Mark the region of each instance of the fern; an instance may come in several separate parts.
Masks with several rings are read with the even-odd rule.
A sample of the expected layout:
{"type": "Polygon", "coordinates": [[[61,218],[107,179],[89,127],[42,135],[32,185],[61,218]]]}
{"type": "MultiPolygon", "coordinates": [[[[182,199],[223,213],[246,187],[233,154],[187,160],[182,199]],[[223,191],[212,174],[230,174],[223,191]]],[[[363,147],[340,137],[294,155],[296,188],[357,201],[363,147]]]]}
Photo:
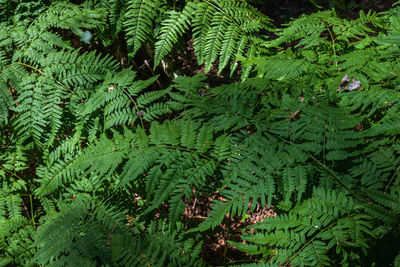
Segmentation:
{"type": "MultiPolygon", "coordinates": [[[[243,252],[238,260],[248,266],[370,265],[381,265],[374,252],[375,246],[385,242],[388,262],[397,262],[399,247],[395,244],[400,216],[399,203],[400,189],[399,88],[398,6],[382,13],[360,12],[360,18],[350,20],[338,17],[334,11],[322,11],[293,20],[283,27],[273,29],[267,17],[245,1],[152,1],[87,0],[78,5],[63,1],[19,1],[3,0],[0,11],[0,265],[177,266],[202,266],[212,264],[204,261],[213,236],[227,236],[227,243],[243,252]],[[202,74],[187,76],[174,69],[176,79],[170,83],[156,66],[178,60],[171,51],[190,39],[197,60],[207,73],[214,69],[219,75],[229,66],[231,77],[242,81],[213,86],[216,80],[202,74]],[[273,209],[277,217],[252,216],[263,208],[273,209]],[[149,73],[140,67],[144,56],[149,73]],[[147,63],[154,58],[154,69],[147,63]],[[193,216],[193,207],[201,216],[193,216]],[[270,40],[270,31],[277,35],[270,40]]],[[[231,265],[238,263],[226,256],[220,262],[231,265]]]]}
{"type": "MultiPolygon", "coordinates": [[[[343,259],[347,259],[349,252],[352,248],[365,247],[367,238],[374,235],[371,230],[372,226],[369,216],[358,213],[350,199],[341,194],[334,191],[328,192],[322,189],[318,189],[314,191],[314,196],[297,207],[287,214],[282,215],[278,217],[269,219],[253,227],[255,233],[244,234],[243,237],[249,245],[243,245],[232,242],[242,250],[252,254],[259,254],[270,255],[271,261],[277,264],[291,264],[295,266],[309,265],[310,266],[335,264],[330,259],[328,252],[335,246],[336,251],[343,259]],[[253,246],[250,244],[255,244],[258,246],[253,246]]],[[[353,250],[352,254],[357,252],[353,250]]]]}
{"type": "Polygon", "coordinates": [[[105,24],[99,31],[99,36],[104,46],[110,46],[118,39],[118,35],[122,32],[124,19],[126,12],[127,6],[125,1],[115,0],[105,0],[101,1],[94,1],[94,3],[90,3],[92,2],[87,0],[86,5],[94,9],[98,9],[99,8],[106,12],[105,24]]]}
{"type": "MultiPolygon", "coordinates": [[[[185,262],[200,263],[196,258],[200,248],[193,239],[183,239],[182,234],[169,229],[165,224],[157,229],[153,223],[147,227],[129,224],[133,227],[133,232],[129,231],[129,227],[124,226],[124,213],[103,202],[95,203],[93,198],[86,194],[81,193],[59,207],[60,211],[53,215],[53,219],[45,222],[40,226],[35,237],[35,244],[39,249],[34,258],[35,262],[41,264],[62,264],[81,261],[91,264],[101,263],[105,264],[109,263],[133,266],[139,266],[145,263],[151,263],[159,265],[170,262],[172,264],[181,264],[185,262]],[[57,233],[60,229],[65,229],[62,240],[57,233]],[[164,233],[169,230],[169,234],[164,233]]],[[[77,185],[76,189],[88,192],[93,190],[83,185],[77,185]]]]}
{"type": "MultiPolygon", "coordinates": [[[[142,175],[146,174],[146,186],[150,203],[149,211],[158,207],[171,196],[170,212],[175,215],[170,218],[173,225],[182,212],[182,197],[189,199],[193,196],[192,187],[201,188],[214,173],[215,169],[215,161],[205,158],[201,155],[211,149],[213,144],[211,128],[204,126],[196,132],[191,131],[180,134],[180,126],[170,122],[163,125],[153,123],[150,129],[150,136],[143,135],[139,128],[140,138],[137,142],[134,137],[133,141],[134,150],[128,155],[129,147],[121,148],[123,150],[117,150],[114,142],[104,139],[87,154],[83,154],[81,158],[76,160],[77,164],[72,167],[81,170],[87,169],[85,173],[97,175],[101,177],[107,173],[111,174],[126,156],[127,161],[122,170],[119,181],[119,186],[124,186],[132,182],[139,184],[143,182],[142,175]],[[182,148],[183,152],[175,151],[175,147],[179,147],[181,138],[195,141],[192,146],[184,147],[190,143],[184,142],[182,148]],[[116,160],[111,162],[107,160],[110,156],[116,160]],[[179,210],[172,212],[175,207],[179,210]],[[184,151],[193,147],[192,150],[184,151]],[[152,193],[155,188],[156,194],[152,193]],[[93,163],[98,161],[99,165],[93,163]],[[146,142],[140,141],[146,139],[146,142]],[[165,165],[167,169],[163,170],[165,165]]],[[[229,143],[225,142],[217,145],[219,159],[222,160],[226,157],[229,143]],[[221,151],[225,151],[221,158],[221,151]]],[[[182,127],[188,128],[186,122],[182,127]]]]}
{"type": "Polygon", "coordinates": [[[205,68],[206,72],[210,71],[213,63],[218,57],[220,61],[219,69],[221,72],[232,58],[236,64],[238,56],[243,56],[245,48],[251,44],[251,38],[245,38],[263,28],[267,28],[268,19],[253,8],[245,3],[230,1],[214,2],[216,1],[206,1],[203,3],[199,4],[199,10],[195,14],[193,21],[193,27],[194,47],[199,63],[205,63],[205,68]]]}
{"type": "Polygon", "coordinates": [[[124,23],[130,49],[130,53],[133,57],[145,41],[150,39],[150,34],[153,29],[158,15],[162,18],[160,23],[155,27],[158,33],[154,54],[155,60],[154,68],[158,66],[166,55],[171,52],[173,46],[186,31],[191,27],[193,28],[194,49],[199,63],[201,64],[205,63],[206,72],[210,71],[213,63],[218,59],[220,60],[219,66],[221,71],[226,67],[229,61],[233,60],[232,71],[236,68],[240,56],[245,56],[247,50],[253,50],[252,40],[256,40],[254,34],[263,29],[271,29],[268,18],[246,3],[232,0],[219,2],[217,1],[201,1],[193,2],[187,1],[183,6],[180,11],[177,11],[174,5],[172,10],[165,7],[163,1],[129,1],[124,23]]]}
{"type": "Polygon", "coordinates": [[[1,96],[0,105],[0,118],[2,123],[4,122],[6,125],[8,122],[8,113],[9,109],[11,106],[13,101],[12,96],[7,85],[3,82],[1,80],[0,85],[0,92],[1,96]]]}
{"type": "Polygon", "coordinates": [[[167,19],[163,20],[160,30],[159,39],[155,44],[155,61],[154,66],[156,67],[160,63],[162,58],[166,56],[172,49],[174,44],[181,35],[187,30],[193,11],[193,7],[188,3],[183,10],[179,13],[175,11],[171,11],[166,15],[167,19]]]}
{"type": "Polygon", "coordinates": [[[143,42],[147,40],[151,36],[153,21],[156,18],[159,7],[163,4],[163,1],[132,0],[128,2],[128,8],[125,17],[124,25],[126,29],[126,33],[128,37],[127,42],[131,47],[131,55],[135,55],[141,46],[143,42]]]}
{"type": "MultiPolygon", "coordinates": [[[[27,185],[23,180],[10,181],[4,180],[5,177],[0,174],[0,179],[2,182],[2,188],[0,188],[0,238],[1,242],[0,249],[0,262],[2,265],[13,264],[29,264],[34,251],[31,246],[32,244],[32,237],[34,233],[34,226],[23,213],[22,206],[25,205],[30,205],[23,199],[22,194],[27,189],[27,185]]],[[[33,222],[35,218],[31,218],[33,222]]],[[[28,215],[33,217],[33,214],[28,215]]]]}
{"type": "Polygon", "coordinates": [[[285,42],[290,42],[298,39],[302,39],[296,45],[296,47],[304,46],[305,49],[318,45],[329,46],[329,42],[333,42],[332,47],[336,46],[340,49],[345,46],[340,42],[343,41],[348,42],[350,38],[360,38],[360,36],[367,37],[369,33],[374,32],[365,24],[370,23],[378,25],[381,23],[379,18],[371,14],[365,15],[364,13],[360,13],[360,18],[357,20],[349,21],[336,17],[332,11],[321,11],[308,16],[304,15],[300,18],[289,23],[287,28],[278,30],[277,33],[280,37],[270,42],[267,46],[277,46],[285,42]],[[328,38],[322,36],[323,31],[329,33],[328,38]],[[334,43],[338,41],[338,45],[334,43]]]}

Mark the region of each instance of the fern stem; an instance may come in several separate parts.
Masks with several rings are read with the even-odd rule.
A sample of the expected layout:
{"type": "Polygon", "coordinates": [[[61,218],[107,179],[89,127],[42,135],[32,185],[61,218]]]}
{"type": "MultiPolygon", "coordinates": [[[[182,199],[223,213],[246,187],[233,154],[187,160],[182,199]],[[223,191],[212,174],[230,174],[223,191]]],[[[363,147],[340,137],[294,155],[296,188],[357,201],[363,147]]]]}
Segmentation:
{"type": "Polygon", "coordinates": [[[398,78],[400,78],[400,76],[392,72],[388,72],[391,74],[397,77],[398,78]]]}
{"type": "MultiPolygon", "coordinates": [[[[27,67],[33,70],[34,70],[40,74],[40,75],[47,76],[44,72],[37,68],[28,64],[18,61],[18,65],[19,64],[23,66],[27,67]]],[[[80,98],[78,94],[57,80],[53,78],[52,78],[55,82],[67,90],[74,94],[82,100],[82,98],[80,98]]]]}
{"type": "Polygon", "coordinates": [[[0,166],[0,170],[1,169],[6,172],[19,179],[23,180],[24,179],[20,177],[15,173],[10,171],[2,166],[0,166]]]}
{"type": "Polygon", "coordinates": [[[316,239],[319,234],[323,233],[328,230],[330,229],[341,221],[348,218],[352,217],[351,215],[349,216],[345,216],[347,217],[340,218],[331,224],[326,227],[315,235],[306,243],[290,257],[289,257],[288,261],[282,266],[287,266],[291,263],[290,260],[297,256],[300,252],[316,239]]]}
{"type": "Polygon", "coordinates": [[[331,38],[332,42],[332,47],[335,59],[335,63],[336,67],[338,66],[337,57],[335,46],[335,40],[329,26],[325,21],[324,24],[325,24],[331,38]]]}
{"type": "Polygon", "coordinates": [[[330,175],[347,189],[361,204],[363,202],[361,198],[356,194],[354,192],[350,187],[335,175],[334,171],[333,171],[324,164],[321,162],[316,158],[312,155],[307,152],[311,158],[312,158],[326,170],[330,175]]]}
{"type": "Polygon", "coordinates": [[[235,24],[240,28],[242,29],[238,23],[229,15],[222,9],[216,5],[206,0],[203,1],[216,9],[220,12],[222,13],[234,22],[234,24],[235,24]]]}
{"type": "MultiPolygon", "coordinates": [[[[336,180],[346,188],[361,204],[363,202],[361,198],[356,194],[353,191],[349,186],[338,177],[335,175],[334,171],[333,171],[323,163],[318,160],[318,159],[308,152],[306,151],[302,151],[305,152],[307,154],[315,161],[336,180]]],[[[293,143],[279,136],[276,136],[274,133],[270,132],[268,133],[279,139],[280,139],[288,144],[293,145],[293,143]]]]}
{"type": "Polygon", "coordinates": [[[124,92],[130,99],[134,105],[137,112],[137,114],[140,120],[142,128],[144,129],[144,124],[141,116],[138,114],[139,110],[139,109],[136,102],[135,102],[130,94],[122,87],[121,87],[124,92]]]}
{"type": "Polygon", "coordinates": [[[30,201],[31,217],[32,223],[35,230],[36,228],[34,216],[34,214],[33,203],[32,194],[29,195],[30,201]]]}
{"type": "MultiPolygon", "coordinates": [[[[174,146],[172,145],[160,144],[156,146],[159,147],[175,149],[192,153],[195,153],[211,161],[214,161],[214,158],[208,156],[202,153],[200,153],[195,150],[193,150],[181,147],[174,146]]],[[[214,162],[218,165],[221,165],[217,162],[214,162]]]]}
{"type": "Polygon", "coordinates": [[[44,72],[37,68],[28,64],[18,61],[18,65],[19,64],[34,70],[41,74],[41,75],[45,75],[44,72]]]}
{"type": "MultiPolygon", "coordinates": [[[[153,70],[149,64],[148,60],[146,59],[144,61],[144,65],[146,66],[153,76],[157,76],[156,75],[153,70]]],[[[163,88],[161,84],[158,79],[156,81],[161,90],[163,90],[163,88]]],[[[153,57],[149,59],[150,60],[154,59],[154,57],[153,57]]],[[[154,69],[156,67],[155,65],[154,69]]],[[[141,68],[140,66],[139,68],[141,68]]]]}
{"type": "Polygon", "coordinates": [[[323,7],[317,4],[317,2],[316,4],[314,0],[310,0],[310,3],[314,6],[319,9],[323,9],[323,7]]]}
{"type": "Polygon", "coordinates": [[[387,193],[387,189],[388,190],[390,185],[394,179],[397,175],[400,169],[400,165],[396,170],[395,172],[388,183],[385,188],[384,193],[387,193]]]}
{"type": "MultiPolygon", "coordinates": [[[[231,213],[229,213],[228,217],[228,221],[227,238],[225,239],[229,240],[230,236],[231,219],[231,213]]],[[[226,258],[227,254],[228,244],[229,243],[225,242],[224,252],[223,259],[223,264],[226,265],[226,258]]]]}

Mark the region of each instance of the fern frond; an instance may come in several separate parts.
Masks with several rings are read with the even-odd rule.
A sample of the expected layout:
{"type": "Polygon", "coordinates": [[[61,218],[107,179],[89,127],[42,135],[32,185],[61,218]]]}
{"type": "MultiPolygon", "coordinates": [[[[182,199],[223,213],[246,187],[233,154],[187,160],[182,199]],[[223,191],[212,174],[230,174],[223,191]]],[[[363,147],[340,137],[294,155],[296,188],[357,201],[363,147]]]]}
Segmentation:
{"type": "Polygon", "coordinates": [[[4,123],[7,124],[8,122],[9,113],[9,109],[11,106],[13,102],[13,99],[9,88],[6,83],[5,83],[2,81],[0,81],[0,123],[4,123]]]}
{"type": "Polygon", "coordinates": [[[91,29],[102,28],[105,22],[105,14],[104,10],[99,8],[97,9],[83,8],[77,5],[65,2],[56,2],[48,8],[46,12],[42,13],[35,22],[35,24],[41,27],[54,27],[64,29],[68,29],[78,36],[82,36],[83,32],[82,28],[91,29]]]}
{"type": "Polygon", "coordinates": [[[38,78],[36,74],[32,74],[29,78],[28,76],[25,81],[21,85],[22,89],[19,96],[16,101],[19,105],[12,110],[21,114],[14,122],[14,126],[20,136],[21,136],[22,140],[25,140],[31,137],[33,138],[36,144],[40,147],[43,143],[43,138],[44,132],[46,125],[46,116],[43,110],[44,108],[45,96],[40,83],[36,84],[35,83],[38,78]]]}
{"type": "MultiPolygon", "coordinates": [[[[268,28],[267,23],[268,19],[249,5],[243,2],[229,1],[209,1],[198,4],[196,12],[193,19],[193,35],[195,52],[199,63],[205,63],[205,68],[206,72],[210,71],[213,63],[219,58],[219,73],[223,70],[230,60],[233,59],[233,63],[237,63],[237,58],[243,55],[245,49],[252,39],[251,34],[257,32],[263,28],[268,28]]],[[[232,71],[237,67],[233,64],[232,71]]],[[[254,52],[250,52],[248,56],[254,52]]]]}
{"type": "Polygon", "coordinates": [[[220,58],[220,62],[218,68],[220,73],[223,70],[228,63],[231,58],[231,57],[235,55],[235,49],[237,46],[237,42],[240,38],[240,33],[237,28],[233,25],[229,25],[228,28],[224,34],[224,35],[221,46],[220,58]]]}
{"type": "MultiPolygon", "coordinates": [[[[367,247],[383,236],[395,240],[400,219],[400,150],[399,133],[400,89],[399,6],[382,13],[360,12],[360,18],[349,20],[338,17],[334,11],[322,11],[293,20],[283,29],[273,30],[268,18],[248,3],[256,1],[220,0],[189,1],[121,0],[88,0],[78,4],[62,1],[0,0],[0,265],[15,266],[202,266],[213,263],[202,261],[212,236],[228,236],[227,246],[232,245],[243,252],[241,260],[255,266],[338,266],[374,264],[374,247],[367,247]],[[145,81],[136,79],[147,74],[134,72],[130,66],[140,66],[141,55],[126,61],[126,53],[132,57],[145,45],[147,56],[154,58],[154,70],[183,38],[193,38],[194,55],[207,72],[218,66],[217,73],[221,75],[228,65],[233,79],[241,78],[243,82],[226,84],[224,80],[207,79],[202,73],[186,78],[187,73],[174,72],[175,79],[171,83],[155,74],[145,81]],[[242,241],[232,234],[233,228],[241,231],[242,241]],[[277,38],[267,42],[270,31],[275,31],[277,38]],[[266,210],[271,208],[278,215],[271,217],[266,210]],[[213,82],[225,83],[213,89],[213,82]],[[155,41],[155,52],[150,47],[155,41]]],[[[175,63],[186,62],[190,54],[186,53],[175,63]]]]}
{"type": "Polygon", "coordinates": [[[153,21],[157,16],[159,7],[163,4],[163,1],[143,0],[130,0],[128,3],[124,23],[125,31],[128,37],[127,42],[131,49],[130,55],[133,57],[141,47],[143,42],[145,42],[151,35],[153,28],[153,21]]]}
{"type": "Polygon", "coordinates": [[[119,0],[103,0],[101,1],[96,1],[94,6],[96,9],[99,8],[106,12],[107,12],[107,16],[106,25],[104,25],[104,29],[100,29],[100,37],[105,47],[110,46],[116,39],[118,35],[123,29],[123,25],[124,21],[127,11],[127,2],[119,0]]]}
{"type": "MultiPolygon", "coordinates": [[[[314,197],[304,202],[289,213],[275,218],[269,218],[253,227],[256,234],[247,233],[242,236],[250,245],[239,245],[239,249],[246,251],[247,246],[251,252],[252,244],[257,244],[263,247],[270,247],[278,253],[271,253],[271,263],[279,264],[290,263],[296,266],[308,265],[311,266],[328,265],[333,264],[329,255],[331,248],[336,247],[336,252],[339,257],[346,257],[347,253],[346,250],[350,250],[354,246],[366,246],[366,237],[375,235],[371,232],[372,225],[370,221],[370,217],[359,212],[354,206],[353,201],[342,193],[331,191],[326,191],[322,189],[316,189],[314,192],[314,197]],[[355,212],[356,214],[350,215],[355,212]]],[[[254,254],[259,254],[266,250],[261,248],[261,251],[254,251],[254,254]]]]}
{"type": "Polygon", "coordinates": [[[27,265],[32,264],[31,260],[34,252],[32,247],[31,247],[33,243],[31,238],[34,234],[34,227],[30,224],[28,219],[23,216],[18,216],[6,220],[0,219],[0,264],[5,266],[6,265],[14,264],[15,265],[27,265]]]}
{"type": "Polygon", "coordinates": [[[300,18],[289,23],[287,28],[277,31],[277,33],[280,37],[274,40],[269,43],[270,46],[277,46],[285,42],[289,42],[297,39],[304,38],[303,40],[296,45],[298,47],[305,44],[305,49],[314,46],[318,44],[325,44],[328,42],[320,37],[322,32],[326,30],[326,26],[324,23],[324,18],[332,17],[332,11],[324,11],[322,12],[315,13],[310,16],[303,15],[300,18]]]}
{"type": "Polygon", "coordinates": [[[366,189],[366,188],[362,190],[367,194],[368,198],[372,199],[374,203],[365,204],[365,208],[368,213],[372,216],[388,224],[395,224],[399,222],[400,218],[400,204],[399,206],[400,198],[393,194],[385,193],[379,192],[381,191],[366,189]]]}
{"type": "Polygon", "coordinates": [[[205,60],[206,37],[211,26],[210,26],[214,15],[217,11],[213,6],[203,2],[200,2],[197,7],[197,11],[193,18],[193,27],[194,49],[196,54],[197,60],[199,64],[203,64],[205,60]]]}
{"type": "Polygon", "coordinates": [[[181,12],[171,11],[167,13],[167,19],[163,20],[157,42],[155,43],[154,68],[159,65],[163,57],[169,53],[172,49],[173,45],[177,42],[178,38],[183,35],[188,28],[193,12],[193,8],[189,2],[181,12]]]}

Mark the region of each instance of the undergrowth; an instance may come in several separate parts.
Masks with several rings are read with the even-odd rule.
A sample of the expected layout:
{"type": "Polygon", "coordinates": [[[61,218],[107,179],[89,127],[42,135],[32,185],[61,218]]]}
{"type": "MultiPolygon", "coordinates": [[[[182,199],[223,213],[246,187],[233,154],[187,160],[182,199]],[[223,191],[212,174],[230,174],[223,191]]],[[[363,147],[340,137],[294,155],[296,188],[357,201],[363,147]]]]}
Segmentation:
{"type": "Polygon", "coordinates": [[[175,1],[137,0],[123,1],[115,0],[85,1],[79,4],[63,1],[1,0],[0,8],[0,266],[203,266],[212,264],[201,257],[205,237],[216,232],[226,217],[247,220],[256,208],[272,208],[278,216],[262,218],[241,229],[240,240],[231,238],[228,243],[247,256],[235,261],[226,257],[217,261],[221,264],[251,266],[399,266],[400,174],[400,5],[381,13],[361,12],[358,19],[348,20],[338,17],[333,9],[299,17],[276,29],[270,19],[245,1],[227,0],[175,1]],[[234,78],[240,72],[241,82],[226,84],[211,88],[202,73],[185,77],[174,68],[171,83],[160,84],[159,77],[174,60],[176,48],[185,46],[184,37],[191,37],[197,62],[208,72],[213,69],[220,74],[224,69],[234,78]],[[199,224],[184,211],[200,196],[212,196],[211,211],[199,224]],[[152,77],[141,79],[130,63],[144,56],[144,65],[150,66],[152,77]],[[388,248],[384,255],[375,253],[383,239],[388,248]],[[106,52],[116,48],[114,55],[106,52]]]}

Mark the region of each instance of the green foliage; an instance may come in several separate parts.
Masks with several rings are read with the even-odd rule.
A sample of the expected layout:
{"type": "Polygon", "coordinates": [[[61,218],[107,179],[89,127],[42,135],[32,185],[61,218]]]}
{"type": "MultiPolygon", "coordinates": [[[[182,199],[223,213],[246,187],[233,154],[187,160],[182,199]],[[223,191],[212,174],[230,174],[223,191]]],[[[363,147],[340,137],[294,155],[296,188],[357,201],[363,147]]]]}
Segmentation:
{"type": "MultiPolygon", "coordinates": [[[[152,57],[154,53],[154,67],[155,69],[172,50],[182,35],[190,29],[193,36],[195,53],[199,64],[205,64],[205,69],[208,73],[215,63],[219,61],[218,68],[220,73],[230,62],[231,74],[236,69],[242,57],[252,55],[263,40],[257,34],[262,30],[271,30],[271,25],[268,18],[253,7],[244,2],[234,0],[220,1],[180,1],[184,3],[175,2],[171,5],[172,1],[138,0],[133,0],[121,5],[124,14],[116,13],[112,9],[109,11],[110,23],[108,27],[114,28],[116,33],[121,31],[121,22],[127,38],[129,56],[135,56],[145,42],[154,43],[154,49],[145,49],[152,57]]],[[[101,0],[97,6],[102,7],[115,6],[115,1],[109,1],[101,0]]]]}
{"type": "Polygon", "coordinates": [[[351,250],[360,250],[367,247],[367,236],[373,236],[371,217],[360,212],[360,207],[355,206],[351,198],[346,197],[343,192],[338,193],[335,191],[328,192],[321,188],[314,191],[313,197],[303,202],[288,213],[277,217],[267,219],[263,222],[252,227],[254,233],[249,233],[242,236],[246,242],[246,246],[236,242],[236,245],[242,250],[254,255],[261,254],[271,257],[271,262],[278,264],[283,264],[288,261],[297,266],[335,265],[341,262],[345,263],[352,260],[358,253],[351,250]],[[328,253],[333,247],[338,256],[334,258],[338,262],[334,263],[328,253]],[[268,244],[271,248],[261,246],[268,244]]]}
{"type": "Polygon", "coordinates": [[[157,42],[155,44],[155,62],[154,67],[160,64],[162,58],[166,56],[172,49],[174,44],[177,42],[178,38],[182,36],[187,29],[193,12],[193,7],[188,3],[181,12],[177,12],[173,10],[166,13],[167,18],[163,20],[157,42]]]}
{"type": "MultiPolygon", "coordinates": [[[[0,266],[55,266],[203,266],[207,245],[203,240],[219,231],[226,220],[246,220],[257,210],[271,208],[277,213],[276,217],[264,217],[241,229],[234,229],[242,236],[240,241],[228,233],[228,243],[249,255],[244,266],[351,266],[380,263],[370,252],[370,245],[389,233],[397,233],[400,220],[400,100],[399,6],[382,13],[360,13],[360,18],[352,20],[341,19],[331,10],[302,16],[280,29],[272,29],[266,16],[243,1],[147,1],[89,0],[79,5],[63,1],[22,1],[4,0],[0,6],[0,266]],[[197,61],[209,72],[215,66],[218,74],[229,65],[232,76],[239,71],[243,81],[212,87],[205,75],[179,76],[170,84],[144,61],[151,73],[150,78],[141,68],[133,69],[130,61],[143,47],[154,60],[154,66],[167,61],[171,51],[189,37],[193,38],[193,47],[197,61]],[[198,205],[206,205],[195,208],[210,210],[205,219],[193,218],[190,209],[198,205]],[[270,41],[266,36],[272,30],[277,37],[270,41]],[[197,204],[203,196],[213,203],[197,204]],[[89,34],[92,40],[82,40],[89,34]]],[[[393,247],[392,258],[400,248],[393,247]]],[[[398,256],[390,260],[395,264],[399,262],[398,256]]]]}
{"type": "Polygon", "coordinates": [[[153,20],[157,17],[160,7],[164,1],[133,0],[128,2],[128,7],[127,11],[125,15],[124,25],[126,29],[126,33],[128,37],[127,41],[129,46],[131,46],[131,52],[133,56],[140,48],[143,42],[150,38],[152,36],[151,33],[153,29],[153,20]]]}

